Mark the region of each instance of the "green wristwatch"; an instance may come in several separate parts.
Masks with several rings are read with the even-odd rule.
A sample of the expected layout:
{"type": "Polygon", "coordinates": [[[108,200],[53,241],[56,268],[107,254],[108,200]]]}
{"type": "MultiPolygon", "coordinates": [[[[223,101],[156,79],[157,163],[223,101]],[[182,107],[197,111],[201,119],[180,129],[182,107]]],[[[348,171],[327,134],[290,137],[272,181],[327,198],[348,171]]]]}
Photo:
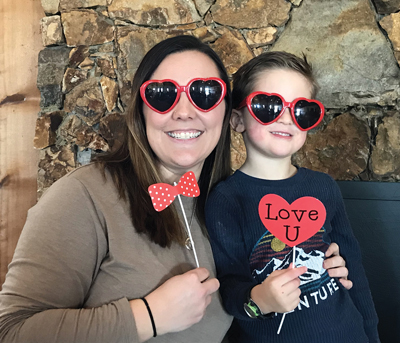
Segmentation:
{"type": "Polygon", "coordinates": [[[273,312],[265,314],[261,311],[257,304],[251,299],[250,294],[250,290],[247,297],[247,302],[244,303],[244,310],[249,317],[255,319],[265,319],[274,317],[275,313],[273,312]]]}

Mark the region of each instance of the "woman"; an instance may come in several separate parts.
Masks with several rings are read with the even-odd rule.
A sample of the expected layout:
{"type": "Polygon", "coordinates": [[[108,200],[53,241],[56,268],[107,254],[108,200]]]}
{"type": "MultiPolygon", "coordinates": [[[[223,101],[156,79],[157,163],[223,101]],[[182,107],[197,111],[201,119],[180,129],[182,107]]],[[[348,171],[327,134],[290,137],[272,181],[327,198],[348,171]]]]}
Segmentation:
{"type": "MultiPolygon", "coordinates": [[[[230,173],[230,145],[229,120],[231,108],[231,94],[228,77],[221,61],[211,48],[189,35],[168,39],[158,44],[145,56],[134,77],[132,88],[132,105],[127,115],[127,126],[124,144],[114,154],[98,159],[97,163],[79,168],[55,183],[30,211],[0,296],[0,342],[142,342],[158,336],[158,342],[220,342],[229,327],[231,319],[224,311],[217,294],[219,284],[215,276],[215,268],[204,225],[204,206],[209,190],[230,173]],[[147,190],[151,184],[162,183],[174,184],[186,171],[192,171],[199,183],[200,193],[199,198],[182,198],[201,268],[195,268],[194,252],[185,248],[187,235],[179,206],[174,202],[162,212],[155,212],[147,190]],[[170,92],[178,86],[192,86],[180,89],[180,98],[170,92]],[[172,80],[162,85],[158,80],[172,80]]],[[[332,267],[331,272],[346,278],[347,271],[340,256],[327,260],[327,268],[332,267]]],[[[338,254],[337,247],[331,245],[331,252],[338,254]]]]}

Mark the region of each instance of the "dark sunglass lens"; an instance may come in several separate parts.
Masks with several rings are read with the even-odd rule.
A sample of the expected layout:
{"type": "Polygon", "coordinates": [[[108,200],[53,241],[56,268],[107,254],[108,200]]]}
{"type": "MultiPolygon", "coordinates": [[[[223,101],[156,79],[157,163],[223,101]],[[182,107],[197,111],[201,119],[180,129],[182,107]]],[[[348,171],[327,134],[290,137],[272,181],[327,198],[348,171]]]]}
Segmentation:
{"type": "Polygon", "coordinates": [[[262,94],[257,94],[259,95],[254,96],[251,103],[251,107],[254,114],[262,123],[266,124],[271,122],[277,118],[282,110],[283,106],[282,100],[278,96],[262,94]]]}
{"type": "Polygon", "coordinates": [[[318,104],[313,102],[309,102],[305,100],[299,100],[296,104],[294,108],[294,115],[298,124],[301,128],[305,130],[311,128],[317,123],[321,116],[321,109],[318,104]]]}
{"type": "Polygon", "coordinates": [[[152,107],[161,112],[165,112],[171,108],[176,99],[177,95],[177,88],[173,83],[169,82],[165,82],[161,83],[157,82],[153,82],[148,85],[145,90],[145,96],[147,101],[152,107]]]}
{"type": "Polygon", "coordinates": [[[221,98],[223,91],[221,84],[215,80],[209,80],[205,81],[201,80],[195,80],[190,86],[190,96],[193,101],[200,109],[204,110],[208,110],[212,108],[221,98]]]}

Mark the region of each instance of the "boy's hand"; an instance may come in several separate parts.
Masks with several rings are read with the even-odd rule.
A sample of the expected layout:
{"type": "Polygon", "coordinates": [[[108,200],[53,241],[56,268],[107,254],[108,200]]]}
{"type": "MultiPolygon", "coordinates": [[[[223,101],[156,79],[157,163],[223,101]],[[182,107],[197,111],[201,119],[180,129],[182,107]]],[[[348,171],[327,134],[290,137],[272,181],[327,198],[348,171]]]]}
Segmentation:
{"type": "Polygon", "coordinates": [[[259,307],[263,313],[277,312],[282,313],[293,310],[300,302],[300,296],[301,292],[299,288],[300,284],[300,280],[298,277],[306,272],[307,268],[305,266],[297,268],[292,268],[292,262],[288,269],[274,271],[260,284],[254,287],[251,291],[250,296],[259,307]]]}

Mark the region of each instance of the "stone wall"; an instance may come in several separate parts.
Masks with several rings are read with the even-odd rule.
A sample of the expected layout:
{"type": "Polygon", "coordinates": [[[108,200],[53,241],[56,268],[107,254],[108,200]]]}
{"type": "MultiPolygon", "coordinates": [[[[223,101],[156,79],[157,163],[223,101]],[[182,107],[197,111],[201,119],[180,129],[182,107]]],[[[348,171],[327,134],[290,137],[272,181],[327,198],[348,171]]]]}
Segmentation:
{"type": "MultiPolygon", "coordinates": [[[[38,174],[39,195],[56,180],[71,170],[90,161],[93,154],[112,149],[118,142],[120,125],[124,118],[124,112],[129,102],[131,81],[141,59],[152,46],[165,38],[180,34],[193,35],[210,44],[223,60],[229,73],[233,74],[240,65],[264,51],[273,50],[284,50],[297,54],[305,53],[315,68],[321,88],[319,98],[327,107],[327,114],[322,125],[310,132],[306,145],[294,158],[295,163],[328,173],[338,180],[367,180],[400,181],[400,116],[399,112],[400,12],[400,0],[338,0],[332,1],[310,0],[166,0],[41,0],[46,16],[40,22],[44,47],[39,56],[39,72],[37,84],[41,94],[41,110],[38,116],[34,145],[41,151],[38,174]]],[[[245,149],[240,135],[232,133],[233,167],[238,168],[245,159],[245,149]]]]}

